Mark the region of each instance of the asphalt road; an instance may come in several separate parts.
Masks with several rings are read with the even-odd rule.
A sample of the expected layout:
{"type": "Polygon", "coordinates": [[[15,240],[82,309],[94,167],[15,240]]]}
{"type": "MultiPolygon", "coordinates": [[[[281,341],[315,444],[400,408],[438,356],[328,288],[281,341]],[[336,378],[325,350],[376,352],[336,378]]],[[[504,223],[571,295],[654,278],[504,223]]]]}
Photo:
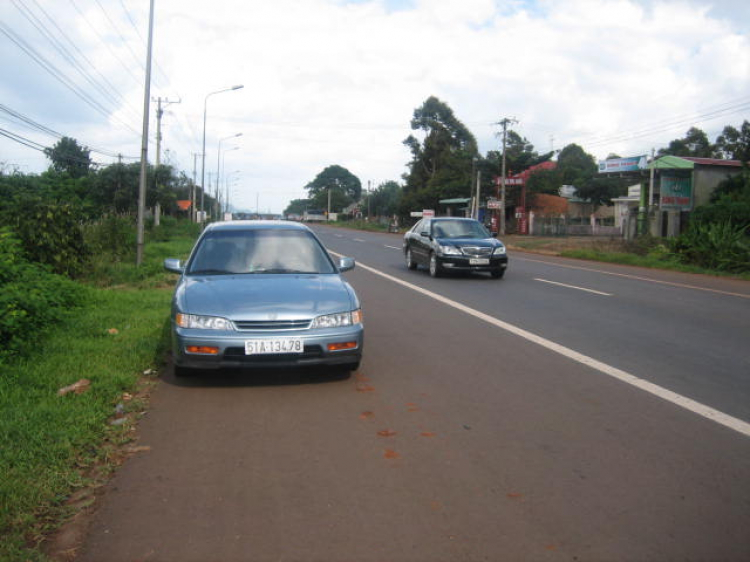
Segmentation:
{"type": "Polygon", "coordinates": [[[750,560],[750,283],[511,253],[509,272],[503,280],[475,277],[431,279],[425,271],[407,271],[397,236],[315,228],[330,251],[357,258],[358,268],[347,274],[363,301],[366,330],[365,356],[360,371],[344,381],[325,372],[275,371],[201,376],[182,383],[166,370],[140,429],[140,444],[151,448],[129,460],[114,477],[79,555],[81,561],[283,561],[750,560]]]}

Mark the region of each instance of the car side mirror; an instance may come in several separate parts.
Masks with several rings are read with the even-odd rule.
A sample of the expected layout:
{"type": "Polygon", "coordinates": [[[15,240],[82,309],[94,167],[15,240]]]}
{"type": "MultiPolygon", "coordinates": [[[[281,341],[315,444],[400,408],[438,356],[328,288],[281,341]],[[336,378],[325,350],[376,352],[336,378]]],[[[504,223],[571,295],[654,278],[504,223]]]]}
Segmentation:
{"type": "Polygon", "coordinates": [[[184,267],[181,263],[181,260],[172,258],[164,259],[164,268],[168,271],[180,274],[184,273],[184,267]]]}
{"type": "Polygon", "coordinates": [[[339,259],[339,263],[338,267],[340,272],[343,272],[351,270],[355,268],[355,259],[348,257],[342,257],[339,259]]]}

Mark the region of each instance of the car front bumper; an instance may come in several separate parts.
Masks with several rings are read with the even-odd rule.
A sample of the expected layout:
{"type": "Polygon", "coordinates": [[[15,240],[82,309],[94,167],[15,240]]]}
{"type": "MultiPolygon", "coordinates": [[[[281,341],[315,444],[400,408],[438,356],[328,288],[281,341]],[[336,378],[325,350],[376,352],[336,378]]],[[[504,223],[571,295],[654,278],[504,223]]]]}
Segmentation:
{"type": "Polygon", "coordinates": [[[471,265],[469,257],[454,255],[442,255],[437,258],[440,267],[447,271],[451,270],[469,272],[489,272],[503,270],[507,268],[508,262],[507,256],[490,257],[488,264],[478,265],[471,265]]]}
{"type": "Polygon", "coordinates": [[[310,331],[296,331],[267,333],[249,332],[223,332],[211,333],[207,330],[184,329],[172,326],[172,345],[174,360],[176,366],[193,369],[255,368],[356,364],[361,360],[364,342],[364,332],[362,324],[344,328],[310,331]],[[304,352],[297,353],[245,355],[245,341],[253,339],[280,338],[284,337],[300,337],[304,343],[304,352]],[[328,351],[329,344],[356,342],[356,348],[337,351],[328,351]],[[210,347],[217,348],[216,354],[200,353],[192,353],[186,350],[188,346],[210,347]]]}

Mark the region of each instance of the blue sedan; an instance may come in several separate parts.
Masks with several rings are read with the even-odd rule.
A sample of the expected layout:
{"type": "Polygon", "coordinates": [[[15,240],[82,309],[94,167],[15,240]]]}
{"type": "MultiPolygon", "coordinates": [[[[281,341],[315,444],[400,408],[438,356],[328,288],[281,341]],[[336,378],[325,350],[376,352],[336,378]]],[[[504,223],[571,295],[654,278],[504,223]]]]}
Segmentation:
{"type": "Polygon", "coordinates": [[[354,268],[354,259],[342,258],[335,263],[313,232],[302,224],[283,221],[235,221],[210,224],[201,234],[185,266],[177,259],[165,259],[164,268],[181,275],[173,295],[171,320],[173,353],[176,376],[190,375],[195,369],[251,367],[334,365],[349,371],[357,369],[361,360],[364,340],[361,305],[353,287],[339,274],[354,268]]]}

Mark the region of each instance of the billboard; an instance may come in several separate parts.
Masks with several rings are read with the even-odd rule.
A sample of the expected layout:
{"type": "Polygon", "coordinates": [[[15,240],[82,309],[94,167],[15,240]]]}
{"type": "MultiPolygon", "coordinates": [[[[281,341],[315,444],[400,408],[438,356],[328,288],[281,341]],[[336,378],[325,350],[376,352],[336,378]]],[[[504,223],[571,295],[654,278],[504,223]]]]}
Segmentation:
{"type": "Polygon", "coordinates": [[[692,210],[692,184],[691,177],[679,176],[673,176],[662,174],[660,181],[660,209],[687,211],[692,210]]]}
{"type": "Polygon", "coordinates": [[[599,173],[614,173],[638,171],[647,169],[648,163],[647,155],[633,157],[608,159],[603,161],[599,161],[599,173]]]}

